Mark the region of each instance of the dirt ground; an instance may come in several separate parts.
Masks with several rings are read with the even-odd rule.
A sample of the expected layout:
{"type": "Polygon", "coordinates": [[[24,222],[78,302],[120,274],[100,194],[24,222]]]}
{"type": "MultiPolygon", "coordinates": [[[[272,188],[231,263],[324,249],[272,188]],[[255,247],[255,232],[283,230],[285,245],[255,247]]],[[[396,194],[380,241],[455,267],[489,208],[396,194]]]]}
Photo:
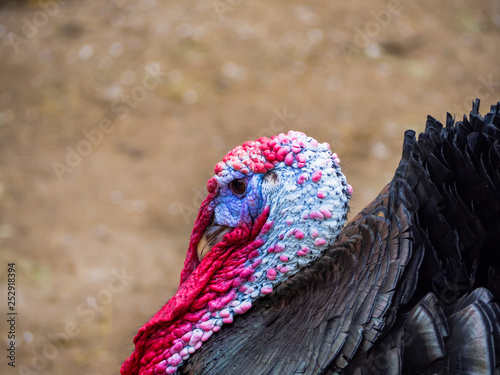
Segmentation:
{"type": "Polygon", "coordinates": [[[500,2],[492,1],[375,0],[370,2],[312,1],[245,1],[241,0],[191,1],[121,0],[103,2],[46,0],[5,3],[0,8],[0,284],[1,342],[8,342],[7,263],[16,262],[16,368],[9,367],[4,348],[0,360],[0,374],[117,374],[121,363],[131,352],[134,333],[163,305],[176,289],[193,221],[215,164],[232,148],[248,139],[295,129],[330,143],[342,160],[343,171],[354,188],[352,214],[367,204],[390,179],[399,159],[404,129],[424,130],[427,113],[443,121],[447,110],[458,117],[469,111],[472,98],[481,97],[483,113],[500,98],[500,2]]]}

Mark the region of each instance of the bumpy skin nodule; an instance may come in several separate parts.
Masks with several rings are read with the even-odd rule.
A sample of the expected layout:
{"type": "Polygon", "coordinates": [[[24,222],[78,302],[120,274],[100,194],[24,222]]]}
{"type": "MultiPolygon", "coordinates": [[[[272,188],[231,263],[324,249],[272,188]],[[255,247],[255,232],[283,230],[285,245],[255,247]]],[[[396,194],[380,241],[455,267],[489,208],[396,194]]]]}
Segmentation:
{"type": "Polygon", "coordinates": [[[136,348],[133,354],[122,366],[121,375],[138,374],[171,374],[225,324],[231,324],[234,316],[248,311],[255,300],[273,292],[274,288],[316,259],[333,243],[345,222],[352,189],[341,172],[337,155],[332,153],[327,142],[322,144],[300,132],[291,131],[271,138],[262,137],[256,141],[246,142],[232,150],[215,168],[215,176],[208,181],[207,188],[209,193],[202,205],[193,230],[178,292],[149,322],[140,329],[134,340],[136,348]],[[204,231],[211,225],[234,227],[200,262],[195,251],[204,231]],[[230,186],[233,180],[240,180],[245,186],[245,193],[236,194],[230,186]]]}

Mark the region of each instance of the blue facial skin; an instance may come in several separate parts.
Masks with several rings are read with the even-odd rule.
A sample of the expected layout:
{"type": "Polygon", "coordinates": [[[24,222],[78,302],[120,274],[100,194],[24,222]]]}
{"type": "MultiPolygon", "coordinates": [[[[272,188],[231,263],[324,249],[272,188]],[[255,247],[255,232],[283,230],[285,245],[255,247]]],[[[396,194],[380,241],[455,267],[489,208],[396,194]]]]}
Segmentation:
{"type": "Polygon", "coordinates": [[[236,228],[243,223],[250,226],[262,210],[265,203],[265,197],[262,196],[261,190],[264,174],[256,174],[250,173],[248,175],[235,171],[219,179],[219,192],[213,203],[215,207],[214,211],[215,215],[214,224],[236,228]],[[232,186],[232,182],[239,179],[246,187],[243,193],[238,193],[232,186]]]}
{"type": "Polygon", "coordinates": [[[219,184],[219,189],[217,197],[213,200],[214,210],[214,224],[226,226],[235,228],[244,223],[251,226],[267,204],[272,191],[280,187],[279,181],[296,181],[299,175],[303,173],[303,169],[293,168],[280,168],[278,167],[266,173],[254,173],[244,174],[238,171],[232,171],[224,176],[216,176],[219,184]],[[239,194],[233,190],[231,184],[236,180],[241,180],[246,186],[244,193],[239,194]]]}

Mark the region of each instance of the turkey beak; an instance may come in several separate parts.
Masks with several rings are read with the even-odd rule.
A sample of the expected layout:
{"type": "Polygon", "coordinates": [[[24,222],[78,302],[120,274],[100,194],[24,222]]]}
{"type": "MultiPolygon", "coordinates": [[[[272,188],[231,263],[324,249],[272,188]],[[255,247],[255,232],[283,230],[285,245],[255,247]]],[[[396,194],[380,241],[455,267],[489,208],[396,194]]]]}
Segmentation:
{"type": "Polygon", "coordinates": [[[197,246],[197,254],[200,261],[202,260],[215,245],[223,240],[224,235],[234,229],[234,228],[226,226],[222,226],[214,224],[211,224],[205,231],[197,246]]]}

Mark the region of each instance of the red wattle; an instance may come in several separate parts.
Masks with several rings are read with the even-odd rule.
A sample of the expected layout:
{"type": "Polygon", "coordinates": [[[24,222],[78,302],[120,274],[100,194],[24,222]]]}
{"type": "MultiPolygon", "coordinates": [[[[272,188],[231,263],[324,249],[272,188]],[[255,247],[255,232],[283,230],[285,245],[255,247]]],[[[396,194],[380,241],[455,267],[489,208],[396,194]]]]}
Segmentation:
{"type": "Polygon", "coordinates": [[[153,374],[156,368],[165,358],[172,363],[171,357],[164,354],[168,348],[172,356],[177,349],[172,347],[173,341],[188,333],[192,328],[192,324],[198,322],[205,313],[215,307],[222,307],[231,302],[234,297],[234,290],[227,290],[230,281],[239,276],[244,281],[249,276],[235,275],[234,268],[244,269],[244,261],[250,257],[263,243],[261,239],[255,240],[256,236],[260,233],[269,215],[269,207],[264,208],[262,213],[255,221],[252,228],[244,226],[236,228],[224,236],[224,240],[215,246],[200,263],[197,256],[196,247],[210,221],[213,211],[211,203],[216,193],[215,188],[203,202],[194,226],[186,259],[181,275],[180,285],[176,294],[154,315],[152,319],[141,328],[134,339],[135,349],[130,358],[123,363],[121,370],[121,375],[153,374]],[[208,298],[204,298],[207,293],[217,293],[217,297],[213,299],[213,294],[208,298]],[[218,303],[210,305],[209,301],[218,303]]]}

